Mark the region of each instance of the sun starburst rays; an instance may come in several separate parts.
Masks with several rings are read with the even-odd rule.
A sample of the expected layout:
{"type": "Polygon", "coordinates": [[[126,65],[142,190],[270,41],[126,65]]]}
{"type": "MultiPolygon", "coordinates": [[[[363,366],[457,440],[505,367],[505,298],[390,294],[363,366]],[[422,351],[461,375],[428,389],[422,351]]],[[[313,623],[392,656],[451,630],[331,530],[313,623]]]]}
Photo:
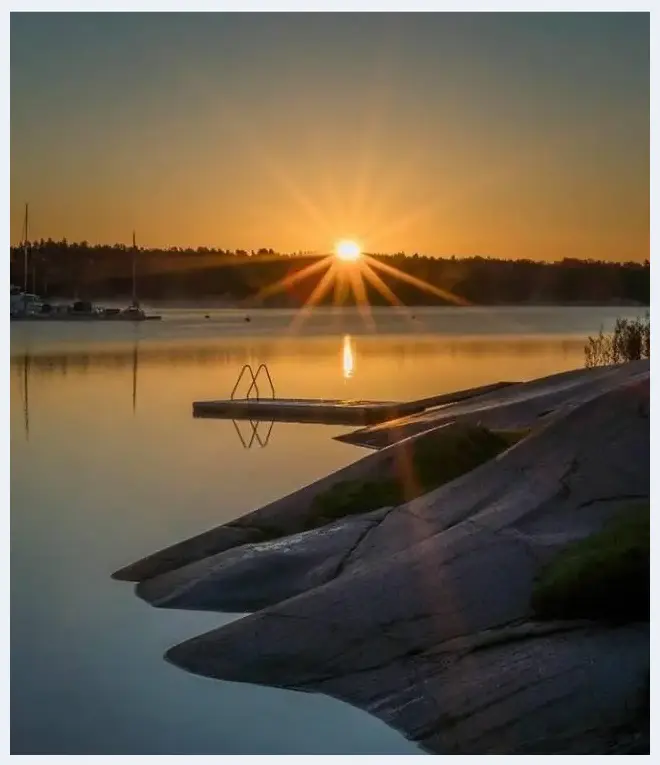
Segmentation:
{"type": "Polygon", "coordinates": [[[286,290],[318,273],[323,272],[318,281],[296,314],[290,326],[291,331],[298,329],[309,316],[314,307],[319,305],[332,289],[332,305],[337,308],[352,300],[366,326],[373,331],[377,329],[368,294],[367,284],[377,292],[407,320],[415,321],[411,311],[384,280],[380,274],[393,278],[454,305],[469,305],[468,301],[450,291],[424,281],[370,255],[362,254],[361,259],[348,261],[329,255],[320,259],[260,290],[251,302],[258,302],[286,290]]]}
{"type": "Polygon", "coordinates": [[[456,305],[469,305],[468,301],[461,297],[456,295],[450,291],[440,288],[425,281],[395,268],[390,265],[377,260],[370,256],[365,256],[368,260],[369,264],[382,271],[389,274],[402,281],[410,284],[423,291],[441,298],[446,301],[456,305]]]}
{"type": "Polygon", "coordinates": [[[411,311],[375,271],[365,262],[361,274],[372,286],[405,320],[412,323],[413,319],[411,311]]]}
{"type": "MultiPolygon", "coordinates": [[[[364,141],[362,161],[357,163],[352,196],[333,187],[334,171],[331,165],[320,164],[315,189],[302,182],[305,176],[295,177],[284,156],[279,156],[274,150],[250,134],[249,145],[255,157],[288,199],[301,213],[299,224],[304,219],[317,231],[325,235],[339,226],[364,238],[363,242],[387,239],[395,232],[409,231],[422,219],[437,211],[439,199],[413,201],[403,212],[395,213],[396,203],[401,197],[401,187],[417,175],[421,160],[417,155],[400,161],[388,177],[381,177],[377,156],[385,150],[385,142],[364,141]],[[318,188],[328,190],[329,199],[320,199],[318,188]]],[[[375,331],[376,324],[369,297],[375,291],[409,320],[415,319],[391,286],[392,280],[396,280],[451,304],[466,305],[467,301],[448,290],[402,271],[374,256],[363,253],[357,241],[341,240],[335,244],[335,251],[263,288],[247,302],[253,305],[292,288],[316,275],[318,280],[292,322],[291,329],[299,328],[315,306],[321,304],[332,289],[332,305],[337,307],[353,301],[366,326],[375,331]],[[382,277],[387,276],[389,284],[382,277]]],[[[377,119],[371,127],[375,131],[383,123],[377,119]]],[[[237,128],[243,121],[236,115],[237,128]]]]}
{"type": "Polygon", "coordinates": [[[379,275],[375,273],[368,263],[364,263],[360,276],[367,281],[394,307],[406,308],[404,304],[386,283],[382,279],[379,275]]]}
{"type": "MultiPolygon", "coordinates": [[[[329,290],[334,286],[334,282],[336,278],[337,267],[335,263],[331,262],[326,272],[321,278],[308,298],[301,309],[297,312],[290,326],[292,332],[300,326],[311,312],[314,306],[318,304],[329,290]]],[[[327,262],[326,258],[323,262],[327,262]]]]}
{"type": "Polygon", "coordinates": [[[372,314],[370,305],[367,294],[363,273],[368,267],[359,269],[355,268],[348,269],[348,276],[351,288],[355,297],[357,308],[365,323],[369,330],[375,331],[376,327],[375,321],[372,314]]]}
{"type": "Polygon", "coordinates": [[[297,283],[309,277],[318,271],[322,270],[330,262],[327,257],[309,265],[298,271],[284,277],[273,284],[263,288],[252,298],[252,302],[259,303],[265,299],[285,290],[297,283]]]}

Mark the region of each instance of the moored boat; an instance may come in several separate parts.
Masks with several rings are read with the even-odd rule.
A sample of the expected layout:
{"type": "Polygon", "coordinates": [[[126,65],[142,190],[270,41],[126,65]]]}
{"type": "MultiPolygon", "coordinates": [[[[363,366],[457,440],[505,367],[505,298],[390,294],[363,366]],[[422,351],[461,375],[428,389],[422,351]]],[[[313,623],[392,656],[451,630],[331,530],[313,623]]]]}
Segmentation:
{"type": "Polygon", "coordinates": [[[10,320],[15,321],[128,321],[135,322],[161,320],[161,315],[147,314],[141,307],[137,297],[136,274],[137,249],[134,232],[133,239],[132,287],[132,302],[124,309],[95,306],[91,301],[77,300],[70,304],[50,304],[37,295],[27,291],[28,271],[28,207],[26,203],[24,227],[24,275],[25,285],[24,290],[11,284],[10,320]]]}

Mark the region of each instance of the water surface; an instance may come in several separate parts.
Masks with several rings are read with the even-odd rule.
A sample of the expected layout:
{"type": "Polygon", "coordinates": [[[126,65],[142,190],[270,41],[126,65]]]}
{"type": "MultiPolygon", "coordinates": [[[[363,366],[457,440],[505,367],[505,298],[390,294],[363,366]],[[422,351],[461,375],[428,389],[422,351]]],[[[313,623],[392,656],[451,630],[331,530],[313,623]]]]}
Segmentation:
{"type": "Polygon", "coordinates": [[[374,312],[375,327],[367,328],[357,312],[317,311],[293,330],[291,311],[243,312],[190,310],[165,311],[164,321],[133,326],[125,324],[15,323],[11,330],[11,592],[12,752],[17,753],[121,754],[416,753],[417,748],[370,716],[332,699],[267,688],[214,681],[189,675],[163,662],[162,654],[170,646],[235,617],[152,609],[136,599],[130,586],[110,580],[111,572],[138,557],[250,511],[355,460],[365,452],[331,438],[350,429],[327,426],[260,423],[256,432],[249,423],[191,418],[192,400],[227,397],[243,364],[267,363],[279,396],[405,400],[504,379],[525,379],[581,366],[585,335],[612,326],[617,315],[636,315],[642,311],[612,308],[449,309],[374,312]]]}

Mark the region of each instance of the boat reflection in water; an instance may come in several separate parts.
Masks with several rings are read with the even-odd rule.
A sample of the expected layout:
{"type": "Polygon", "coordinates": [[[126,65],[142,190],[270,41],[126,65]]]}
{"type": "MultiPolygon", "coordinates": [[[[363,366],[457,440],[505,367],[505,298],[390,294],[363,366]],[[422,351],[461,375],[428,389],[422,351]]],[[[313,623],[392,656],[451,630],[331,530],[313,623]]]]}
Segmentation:
{"type": "Polygon", "coordinates": [[[26,353],[23,358],[22,381],[22,392],[24,420],[24,429],[26,440],[29,440],[29,382],[30,360],[30,356],[26,353]]]}
{"type": "MultiPolygon", "coordinates": [[[[141,348],[139,336],[135,335],[131,351],[115,352],[110,351],[98,356],[79,351],[72,351],[49,354],[45,353],[34,353],[28,348],[22,354],[12,357],[11,363],[21,380],[21,397],[25,438],[29,441],[30,431],[30,382],[32,375],[58,371],[66,375],[68,370],[72,368],[84,370],[96,365],[121,366],[126,367],[130,362],[132,369],[132,381],[131,390],[132,412],[135,417],[137,410],[139,370],[141,355],[149,357],[159,353],[167,358],[167,351],[150,348],[148,344],[141,348]]],[[[247,450],[257,447],[262,449],[270,444],[274,423],[270,418],[253,418],[245,420],[231,420],[242,447],[247,450]]],[[[353,337],[345,335],[342,340],[340,373],[345,382],[354,379],[356,354],[353,337]]],[[[206,361],[198,349],[187,353],[198,361],[206,361]]],[[[217,354],[209,352],[209,361],[215,360],[217,354]]],[[[172,359],[178,358],[176,351],[172,350],[172,359]]]]}
{"type": "MultiPolygon", "coordinates": [[[[29,441],[30,409],[30,373],[35,360],[39,360],[39,356],[33,356],[28,349],[22,356],[13,358],[11,362],[17,369],[21,378],[21,396],[23,407],[23,417],[25,438],[29,441]]],[[[138,379],[139,359],[139,340],[136,338],[134,342],[132,354],[132,410],[134,416],[137,410],[138,379]]],[[[61,370],[66,374],[67,365],[65,356],[62,360],[61,370]]]]}
{"type": "MultiPolygon", "coordinates": [[[[263,448],[268,446],[274,422],[249,420],[241,422],[232,421],[240,441],[245,449],[250,449],[256,446],[263,448]],[[246,426],[249,432],[244,433],[246,426]]],[[[26,440],[29,441],[30,433],[30,378],[34,360],[40,358],[32,355],[28,349],[22,356],[12,359],[13,364],[19,373],[21,381],[21,397],[23,408],[23,428],[26,440]]],[[[140,346],[139,339],[136,338],[133,345],[132,356],[132,410],[134,417],[137,411],[140,346]]],[[[60,361],[59,367],[66,375],[67,359],[65,355],[60,361]]],[[[42,357],[42,361],[47,360],[42,357]]]]}

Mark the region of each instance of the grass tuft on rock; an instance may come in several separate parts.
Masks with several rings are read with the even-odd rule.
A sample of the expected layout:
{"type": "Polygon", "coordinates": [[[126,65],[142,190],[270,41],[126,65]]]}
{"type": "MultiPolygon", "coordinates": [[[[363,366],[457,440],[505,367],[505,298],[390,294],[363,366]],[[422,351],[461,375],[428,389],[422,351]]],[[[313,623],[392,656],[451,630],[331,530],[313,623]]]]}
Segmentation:
{"type": "Polygon", "coordinates": [[[533,590],[531,606],[537,619],[543,620],[564,619],[589,619],[623,623],[634,621],[645,621],[649,620],[650,585],[649,502],[629,507],[610,521],[600,532],[567,548],[542,570],[533,590]]]}
{"type": "Polygon", "coordinates": [[[307,529],[318,528],[342,517],[364,513],[384,507],[400,505],[432,490],[470,471],[504,451],[526,435],[529,431],[516,431],[496,432],[480,426],[452,424],[420,438],[407,447],[402,447],[395,458],[392,474],[381,478],[341,481],[315,498],[312,505],[312,513],[306,524],[307,529]]]}

